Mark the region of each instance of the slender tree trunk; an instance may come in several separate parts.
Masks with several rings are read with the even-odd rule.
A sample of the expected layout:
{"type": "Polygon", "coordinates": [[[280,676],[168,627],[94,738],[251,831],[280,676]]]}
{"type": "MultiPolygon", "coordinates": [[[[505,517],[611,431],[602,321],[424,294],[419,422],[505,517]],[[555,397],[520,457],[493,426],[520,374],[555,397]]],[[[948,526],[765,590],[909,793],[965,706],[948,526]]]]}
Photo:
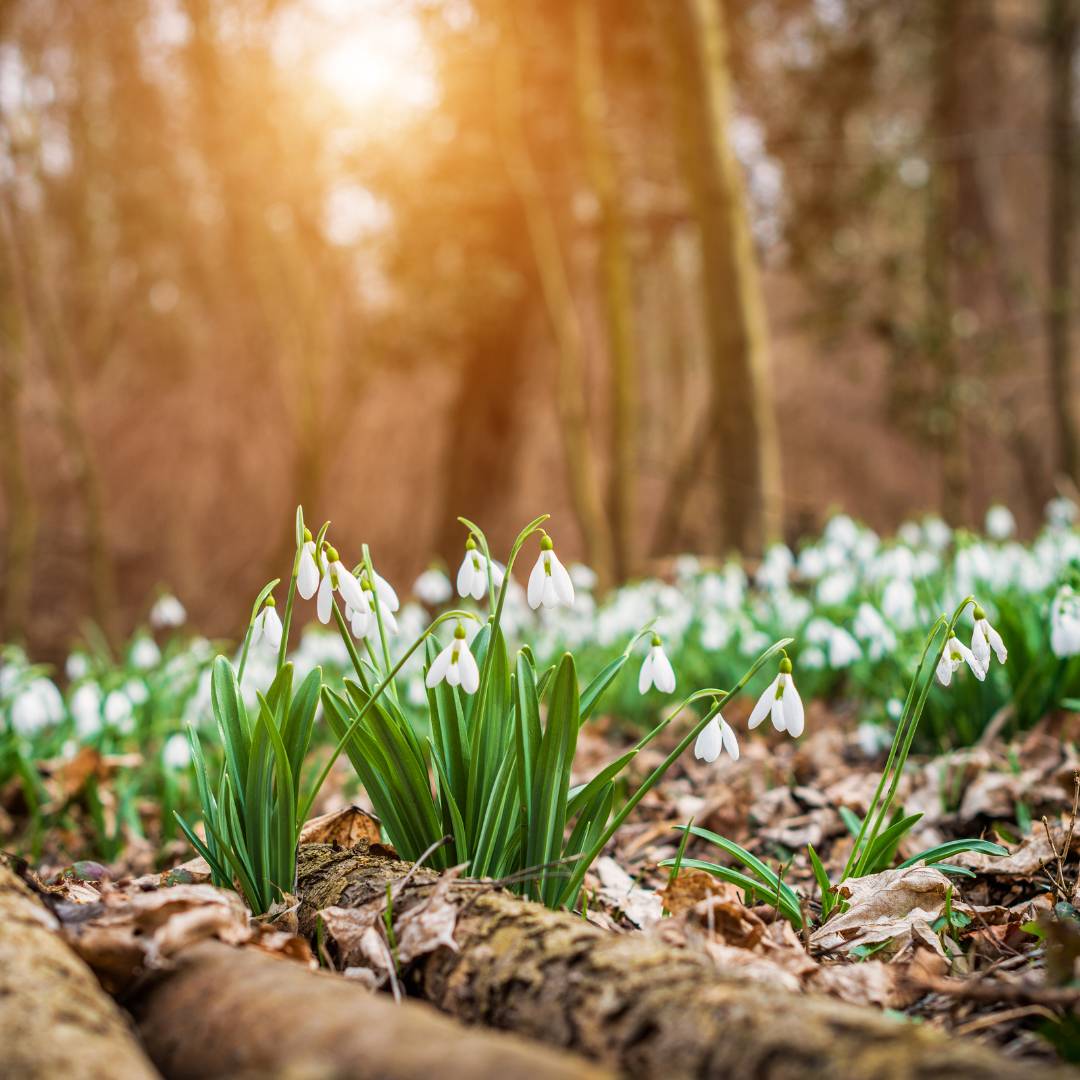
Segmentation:
{"type": "Polygon", "coordinates": [[[719,446],[721,533],[724,547],[754,552],[781,534],[783,513],[779,435],[772,394],[769,333],[759,270],[747,211],[742,169],[727,137],[733,109],[726,26],[720,0],[678,0],[660,5],[673,40],[673,71],[685,170],[702,242],[703,279],[712,381],[711,423],[719,446]]]}
{"type": "Polygon", "coordinates": [[[952,241],[956,227],[956,164],[943,149],[957,128],[957,94],[956,59],[962,0],[935,0],[933,7],[933,94],[929,133],[938,151],[932,166],[928,192],[929,204],[925,238],[924,277],[927,308],[926,351],[936,377],[936,399],[929,419],[941,460],[943,477],[942,512],[946,521],[954,526],[964,523],[969,473],[966,442],[966,420],[959,391],[960,371],[958,349],[951,325],[954,303],[952,241]]]}
{"type": "Polygon", "coordinates": [[[614,563],[612,535],[602,499],[598,470],[591,442],[585,395],[585,359],[582,331],[572,300],[570,286],[552,210],[532,162],[525,139],[523,122],[520,50],[513,5],[504,0],[500,8],[501,30],[496,67],[495,95],[501,152],[512,184],[521,199],[541,286],[559,348],[558,405],[573,500],[586,545],[589,563],[598,576],[598,589],[602,591],[614,581],[614,563]]]}
{"type": "Polygon", "coordinates": [[[1080,483],[1080,445],[1071,375],[1071,325],[1073,305],[1071,291],[1070,268],[1074,227],[1074,186],[1076,182],[1074,104],[1076,85],[1074,66],[1078,40],[1078,12],[1075,0],[1046,0],[1046,37],[1049,54],[1050,89],[1048,122],[1049,140],[1048,270],[1049,288],[1046,316],[1050,358],[1051,408],[1056,430],[1056,464],[1059,471],[1080,483]]]}
{"type": "Polygon", "coordinates": [[[18,229],[7,196],[0,196],[0,227],[11,257],[16,292],[25,314],[27,327],[32,330],[58,397],[60,425],[85,513],[92,615],[110,643],[114,641],[116,601],[114,569],[108,537],[102,489],[79,408],[74,356],[51,285],[51,275],[45,259],[44,240],[40,229],[28,214],[18,229]]]}
{"type": "Polygon", "coordinates": [[[638,567],[637,475],[639,362],[635,327],[633,269],[626,238],[626,227],[616,171],[605,128],[607,105],[604,87],[602,37],[597,0],[576,0],[574,11],[575,69],[580,123],[590,181],[601,208],[601,271],[606,312],[612,411],[611,471],[609,491],[616,575],[621,581],[633,575],[638,567]]]}
{"type": "Polygon", "coordinates": [[[4,269],[5,300],[0,303],[0,469],[8,510],[8,529],[3,578],[5,582],[3,640],[25,644],[29,617],[29,600],[32,581],[32,557],[36,528],[36,512],[26,470],[22,416],[22,401],[26,365],[25,361],[26,325],[12,300],[14,289],[11,246],[6,244],[8,264],[4,269]]]}

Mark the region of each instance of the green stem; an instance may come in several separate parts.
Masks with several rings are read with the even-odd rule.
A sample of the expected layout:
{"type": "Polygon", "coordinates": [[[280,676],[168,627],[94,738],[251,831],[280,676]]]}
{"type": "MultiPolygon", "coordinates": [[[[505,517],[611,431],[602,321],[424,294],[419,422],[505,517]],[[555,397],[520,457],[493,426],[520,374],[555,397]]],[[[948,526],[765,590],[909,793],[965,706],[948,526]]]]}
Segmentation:
{"type": "MultiPolygon", "coordinates": [[[[450,611],[439,616],[409,648],[386,677],[374,691],[342,737],[320,774],[303,807],[298,819],[300,823],[305,821],[321,787],[337,759],[377,698],[384,692],[392,679],[415,651],[434,631],[439,624],[450,619],[476,619],[475,613],[463,611],[450,611]]],[[[338,621],[339,629],[343,631],[350,654],[359,675],[361,671],[359,657],[348,636],[348,630],[335,602],[334,609],[338,621]]]]}
{"type": "MultiPolygon", "coordinates": [[[[615,817],[609,826],[578,865],[566,886],[560,899],[574,895],[581,884],[586,872],[621,825],[641,800],[656,784],[671,766],[700,734],[717,713],[735,696],[739,693],[767,660],[795,639],[784,638],[762,654],[734,688],[723,695],[667,758],[648,778],[615,817]]],[[[645,741],[666,725],[688,704],[702,696],[716,696],[717,690],[702,690],[687,698],[645,741]]]]}

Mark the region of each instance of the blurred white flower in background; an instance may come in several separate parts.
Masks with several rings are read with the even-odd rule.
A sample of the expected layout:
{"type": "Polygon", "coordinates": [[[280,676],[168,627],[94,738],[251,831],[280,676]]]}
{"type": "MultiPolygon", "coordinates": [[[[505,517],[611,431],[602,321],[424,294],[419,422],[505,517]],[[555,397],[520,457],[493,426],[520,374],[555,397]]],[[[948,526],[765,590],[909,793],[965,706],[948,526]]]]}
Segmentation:
{"type": "MultiPolygon", "coordinates": [[[[597,583],[597,576],[591,568],[581,563],[576,562],[569,565],[568,572],[571,580],[575,588],[587,591],[594,589],[597,583]]],[[[692,560],[697,563],[696,559],[692,560]]]]}
{"type": "Polygon", "coordinates": [[[103,711],[105,721],[123,734],[129,734],[134,731],[134,713],[132,701],[122,690],[113,690],[106,697],[104,702],[103,711]]]}
{"type": "Polygon", "coordinates": [[[448,577],[440,570],[436,568],[430,568],[422,573],[415,581],[413,587],[413,593],[424,603],[433,607],[437,606],[450,599],[453,593],[453,587],[448,577]]]}
{"type": "Polygon", "coordinates": [[[168,738],[163,747],[161,756],[163,765],[168,769],[179,770],[186,768],[191,763],[191,750],[188,740],[183,734],[175,733],[168,738]]]}
{"type": "Polygon", "coordinates": [[[149,690],[144,680],[137,678],[126,681],[122,688],[123,692],[134,705],[139,705],[145,703],[149,698],[149,690]]]}
{"type": "Polygon", "coordinates": [[[164,594],[155,601],[149,615],[149,624],[155,629],[174,628],[183,625],[187,618],[186,610],[177,598],[170,594],[164,594]]]}
{"type": "Polygon", "coordinates": [[[65,666],[65,671],[69,680],[75,682],[83,678],[89,673],[90,667],[89,661],[87,657],[83,652],[75,651],[68,656],[65,666]]]}
{"type": "Polygon", "coordinates": [[[93,682],[86,682],[79,686],[72,695],[69,706],[70,712],[75,722],[76,732],[80,739],[87,740],[96,735],[102,728],[101,705],[102,700],[99,686],[93,682]]]}
{"type": "Polygon", "coordinates": [[[870,660],[875,662],[883,657],[892,653],[897,647],[897,639],[895,633],[885,620],[880,612],[869,603],[864,601],[859,607],[853,626],[854,635],[867,643],[867,652],[870,660]]]}
{"type": "Polygon", "coordinates": [[[988,509],[985,520],[985,530],[988,536],[999,541],[1005,541],[1015,533],[1017,525],[1015,518],[1011,511],[1005,505],[995,504],[988,509]]]}
{"type": "Polygon", "coordinates": [[[149,637],[144,635],[137,638],[131,648],[129,657],[132,665],[138,669],[147,670],[155,667],[161,662],[161,652],[155,641],[149,637]]]}
{"type": "Polygon", "coordinates": [[[922,529],[927,545],[936,550],[941,551],[948,547],[952,539],[952,531],[946,522],[939,517],[932,515],[924,518],[922,529]]]}
{"type": "Polygon", "coordinates": [[[1066,529],[1076,522],[1078,514],[1077,504],[1071,499],[1060,497],[1048,502],[1044,511],[1047,522],[1053,527],[1060,529],[1066,529]]]}
{"type": "Polygon", "coordinates": [[[1051,649],[1058,658],[1063,658],[1080,653],[1080,598],[1069,585],[1063,585],[1056,594],[1050,608],[1051,638],[1051,649]]]}
{"type": "Polygon", "coordinates": [[[60,722],[65,716],[63,697],[52,681],[46,678],[39,677],[32,680],[18,695],[11,706],[10,717],[11,727],[16,734],[26,737],[32,736],[46,726],[60,722]]]}

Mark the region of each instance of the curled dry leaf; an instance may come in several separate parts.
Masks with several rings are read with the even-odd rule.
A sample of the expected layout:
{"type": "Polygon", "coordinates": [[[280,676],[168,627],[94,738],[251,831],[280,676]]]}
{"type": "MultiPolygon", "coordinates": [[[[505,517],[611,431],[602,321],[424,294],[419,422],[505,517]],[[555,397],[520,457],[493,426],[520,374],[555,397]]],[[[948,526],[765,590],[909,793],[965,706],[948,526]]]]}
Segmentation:
{"type": "Polygon", "coordinates": [[[681,870],[665,889],[657,891],[665,909],[673,915],[677,915],[692,908],[700,902],[711,896],[738,902],[738,892],[735,886],[721,880],[702,870],[681,870]]]}
{"type": "Polygon", "coordinates": [[[856,964],[841,964],[815,965],[815,972],[807,983],[809,989],[829,994],[854,1005],[873,1005],[881,1008],[902,1009],[916,1001],[924,991],[906,979],[906,965],[888,964],[878,960],[869,960],[856,964]]]}
{"type": "Polygon", "coordinates": [[[619,910],[632,922],[640,928],[646,929],[652,926],[662,918],[663,902],[656,891],[638,886],[627,872],[610,856],[603,856],[595,862],[594,869],[601,881],[601,887],[598,891],[599,897],[606,905],[619,910]]]}
{"type": "Polygon", "coordinates": [[[449,895],[451,886],[465,868],[464,864],[445,872],[435,889],[428,898],[407,910],[394,923],[394,928],[398,957],[400,963],[407,963],[418,956],[433,952],[442,944],[456,952],[458,947],[453,938],[457,909],[449,895]]]}
{"type": "MultiPolygon", "coordinates": [[[[861,878],[846,880],[834,889],[848,904],[848,910],[831,918],[811,935],[811,945],[822,952],[843,956],[859,945],[871,946],[882,945],[881,960],[894,955],[910,944],[917,944],[941,953],[942,947],[930,925],[943,913],[950,882],[940,870],[920,863],[912,867],[891,870],[861,878]]],[[[974,913],[963,904],[954,903],[953,908],[970,916],[974,913]]]]}
{"type": "Polygon", "coordinates": [[[371,844],[379,844],[381,839],[379,818],[356,806],[349,806],[334,812],[310,819],[302,828],[299,840],[301,844],[318,843],[335,845],[342,848],[351,848],[364,838],[371,844]]]}

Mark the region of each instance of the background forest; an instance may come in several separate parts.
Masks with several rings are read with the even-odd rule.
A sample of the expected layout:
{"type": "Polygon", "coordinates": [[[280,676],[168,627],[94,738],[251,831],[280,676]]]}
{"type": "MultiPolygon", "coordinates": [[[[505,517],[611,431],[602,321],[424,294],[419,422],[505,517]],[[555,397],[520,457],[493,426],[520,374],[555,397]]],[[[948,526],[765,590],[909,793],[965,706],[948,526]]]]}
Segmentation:
{"type": "Polygon", "coordinates": [[[465,538],[457,514],[482,523],[498,553],[535,514],[548,511],[562,556],[588,562],[602,587],[659,569],[675,553],[759,555],[769,539],[798,544],[840,507],[883,532],[929,510],[956,526],[979,527],[991,502],[1007,502],[1029,537],[1053,494],[1074,495],[1080,460],[1072,367],[1077,9],[1072,0],[116,0],[8,0],[0,5],[0,404],[2,641],[25,641],[33,658],[60,660],[89,617],[115,642],[145,619],[157,589],[173,590],[205,634],[239,636],[252,596],[292,558],[296,503],[352,551],[367,541],[385,576],[405,587],[436,555],[455,567],[465,538]]]}

